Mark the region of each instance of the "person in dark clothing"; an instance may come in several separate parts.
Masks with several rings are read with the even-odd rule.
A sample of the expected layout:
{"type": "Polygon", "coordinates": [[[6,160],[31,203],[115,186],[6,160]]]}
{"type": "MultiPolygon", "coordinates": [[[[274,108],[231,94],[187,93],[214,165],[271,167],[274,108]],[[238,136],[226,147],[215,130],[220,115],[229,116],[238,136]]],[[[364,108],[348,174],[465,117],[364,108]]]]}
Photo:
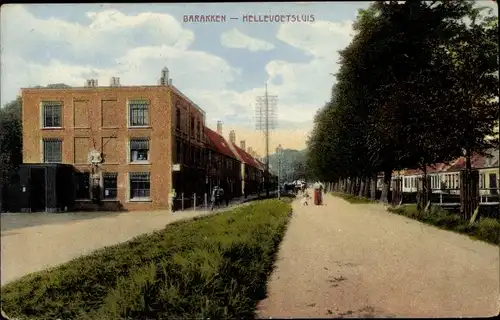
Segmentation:
{"type": "Polygon", "coordinates": [[[211,198],[211,203],[210,210],[212,211],[216,205],[219,207],[220,207],[220,188],[217,186],[215,186],[212,191],[211,198]]]}

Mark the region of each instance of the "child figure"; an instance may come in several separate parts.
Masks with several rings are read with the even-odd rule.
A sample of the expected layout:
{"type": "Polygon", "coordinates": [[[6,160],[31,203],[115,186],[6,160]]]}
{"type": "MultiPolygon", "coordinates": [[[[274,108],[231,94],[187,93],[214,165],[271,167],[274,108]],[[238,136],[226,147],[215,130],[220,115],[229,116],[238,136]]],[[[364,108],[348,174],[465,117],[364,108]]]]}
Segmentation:
{"type": "Polygon", "coordinates": [[[302,193],[302,205],[306,205],[307,207],[308,203],[309,198],[310,198],[308,193],[307,190],[304,190],[302,193]]]}

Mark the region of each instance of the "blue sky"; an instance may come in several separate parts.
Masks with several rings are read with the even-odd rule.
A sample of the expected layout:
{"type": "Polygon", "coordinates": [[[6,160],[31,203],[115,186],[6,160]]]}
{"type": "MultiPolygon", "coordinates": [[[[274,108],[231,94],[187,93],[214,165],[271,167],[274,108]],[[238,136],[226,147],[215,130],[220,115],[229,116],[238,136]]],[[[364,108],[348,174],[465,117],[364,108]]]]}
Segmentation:
{"type": "Polygon", "coordinates": [[[156,84],[162,68],[168,66],[174,84],[207,112],[207,126],[213,127],[218,119],[223,121],[225,136],[231,129],[237,131],[237,139],[255,140],[254,149],[261,150],[264,142],[254,130],[255,97],[264,93],[264,86],[267,81],[270,94],[278,95],[278,128],[272,138],[286,148],[303,148],[315,113],[329,99],[334,78],[328,73],[337,71],[338,50],[342,49],[351,41],[352,25],[359,9],[368,7],[369,2],[330,2],[326,3],[262,3],[172,4],[71,4],[3,5],[1,12],[2,66],[1,99],[2,105],[16,97],[21,87],[59,83],[82,86],[86,78],[96,77],[101,85],[108,85],[111,76],[119,77],[123,85],[156,84]],[[246,23],[241,20],[230,20],[229,17],[240,17],[246,14],[314,15],[314,22],[287,23],[246,23]],[[219,23],[183,23],[183,15],[207,15],[211,14],[226,15],[227,21],[219,23]]]}

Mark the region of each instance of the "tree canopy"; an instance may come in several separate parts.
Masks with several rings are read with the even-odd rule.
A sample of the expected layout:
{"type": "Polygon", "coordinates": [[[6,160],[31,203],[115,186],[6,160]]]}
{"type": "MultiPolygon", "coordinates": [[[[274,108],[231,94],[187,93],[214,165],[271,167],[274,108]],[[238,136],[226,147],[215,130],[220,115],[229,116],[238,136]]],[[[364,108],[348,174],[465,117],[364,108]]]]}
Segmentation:
{"type": "Polygon", "coordinates": [[[384,171],[386,184],[393,170],[413,168],[425,168],[433,163],[449,161],[467,152],[480,152],[499,144],[485,140],[485,136],[493,134],[495,123],[498,118],[498,20],[485,10],[476,7],[474,1],[465,0],[424,2],[408,1],[402,3],[398,1],[375,2],[367,10],[360,10],[353,27],[356,33],[350,44],[340,52],[340,65],[331,101],[324,106],[315,117],[313,130],[308,142],[308,164],[319,178],[329,181],[345,178],[367,178],[384,171]]]}

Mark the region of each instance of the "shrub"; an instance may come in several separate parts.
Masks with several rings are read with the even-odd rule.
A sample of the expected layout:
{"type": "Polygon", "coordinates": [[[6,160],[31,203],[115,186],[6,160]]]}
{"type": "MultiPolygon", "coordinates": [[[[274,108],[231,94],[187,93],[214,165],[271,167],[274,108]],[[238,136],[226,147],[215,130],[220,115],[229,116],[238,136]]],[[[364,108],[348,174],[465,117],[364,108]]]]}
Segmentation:
{"type": "Polygon", "coordinates": [[[371,203],[375,203],[376,201],[363,197],[361,197],[349,194],[337,192],[331,192],[332,195],[339,197],[349,202],[350,203],[356,204],[371,203]]]}
{"type": "Polygon", "coordinates": [[[432,206],[428,213],[417,209],[417,205],[411,205],[405,205],[398,207],[389,207],[388,211],[398,214],[436,226],[440,228],[470,235],[478,239],[495,244],[500,244],[500,221],[496,219],[488,218],[481,219],[479,222],[473,225],[469,225],[469,221],[463,221],[459,215],[447,211],[437,206],[432,206]]]}
{"type": "Polygon", "coordinates": [[[484,218],[479,221],[476,226],[474,234],[477,238],[496,244],[500,244],[500,221],[496,219],[490,218],[484,218]]]}
{"type": "Polygon", "coordinates": [[[103,249],[89,256],[78,258],[59,267],[29,275],[2,288],[2,308],[9,316],[51,319],[133,319],[156,318],[244,318],[253,317],[258,293],[262,291],[273,264],[276,251],[284,233],[291,208],[289,204],[275,200],[264,200],[223,213],[168,225],[164,230],[138,237],[128,242],[103,249]]]}

